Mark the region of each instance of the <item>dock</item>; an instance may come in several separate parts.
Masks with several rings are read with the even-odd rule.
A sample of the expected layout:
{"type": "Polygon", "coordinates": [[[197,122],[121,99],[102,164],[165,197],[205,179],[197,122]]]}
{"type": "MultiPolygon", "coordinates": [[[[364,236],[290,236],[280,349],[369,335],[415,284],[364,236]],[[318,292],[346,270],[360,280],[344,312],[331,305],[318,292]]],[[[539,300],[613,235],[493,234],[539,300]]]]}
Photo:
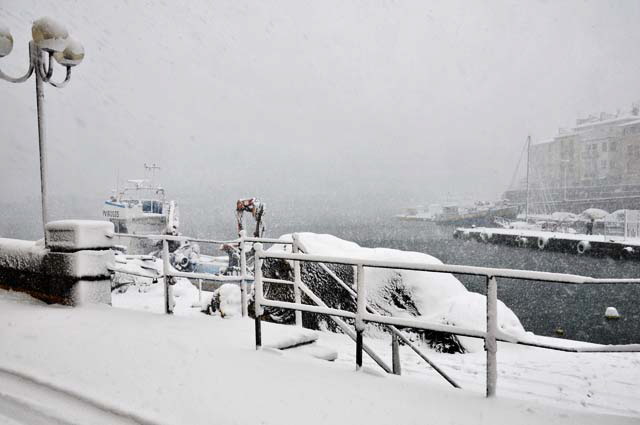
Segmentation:
{"type": "Polygon", "coordinates": [[[599,235],[591,235],[575,233],[567,233],[525,229],[514,229],[479,227],[466,228],[460,227],[454,231],[454,238],[466,240],[473,240],[483,243],[497,244],[522,248],[526,248],[573,253],[579,255],[607,256],[620,259],[630,259],[640,260],[640,238],[625,238],[621,236],[599,235]]]}

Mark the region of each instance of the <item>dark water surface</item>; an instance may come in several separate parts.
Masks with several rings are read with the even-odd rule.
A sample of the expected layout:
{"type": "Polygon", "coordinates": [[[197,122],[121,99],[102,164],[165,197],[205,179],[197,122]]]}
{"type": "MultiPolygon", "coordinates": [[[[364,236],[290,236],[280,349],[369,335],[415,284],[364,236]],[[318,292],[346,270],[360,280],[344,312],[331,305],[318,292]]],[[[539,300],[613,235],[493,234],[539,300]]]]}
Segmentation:
{"type": "MultiPolygon", "coordinates": [[[[436,257],[449,264],[455,264],[533,270],[577,274],[594,277],[640,277],[640,262],[626,261],[528,249],[517,248],[453,239],[453,228],[440,226],[425,222],[407,222],[390,218],[363,220],[342,220],[338,223],[316,223],[309,231],[329,233],[367,247],[383,247],[427,253],[436,257]]],[[[504,279],[498,279],[498,294],[500,299],[515,312],[526,329],[540,335],[557,336],[556,330],[562,328],[565,338],[612,344],[635,343],[640,342],[640,285],[568,285],[504,279]],[[605,320],[604,313],[607,306],[615,306],[622,317],[618,320],[605,320]]],[[[457,276],[470,291],[485,293],[485,278],[470,276],[457,276]]],[[[275,235],[290,232],[289,225],[276,225],[269,234],[275,235]]]]}

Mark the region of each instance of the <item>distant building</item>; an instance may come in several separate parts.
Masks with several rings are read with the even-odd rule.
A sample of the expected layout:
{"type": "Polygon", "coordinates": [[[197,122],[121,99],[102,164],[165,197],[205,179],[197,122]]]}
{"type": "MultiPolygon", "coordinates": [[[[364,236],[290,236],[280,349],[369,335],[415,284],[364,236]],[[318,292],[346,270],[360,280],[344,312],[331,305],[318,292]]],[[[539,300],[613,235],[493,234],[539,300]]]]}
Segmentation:
{"type": "MultiPolygon", "coordinates": [[[[611,211],[618,208],[640,208],[640,108],[636,104],[628,114],[612,114],[602,113],[599,117],[591,116],[577,120],[575,127],[570,130],[560,129],[558,135],[552,139],[532,144],[530,149],[529,170],[529,203],[537,212],[564,210],[578,212],[586,207],[597,207],[611,211]]],[[[523,181],[519,188],[505,192],[505,198],[523,204],[526,200],[526,189],[523,181]]]]}

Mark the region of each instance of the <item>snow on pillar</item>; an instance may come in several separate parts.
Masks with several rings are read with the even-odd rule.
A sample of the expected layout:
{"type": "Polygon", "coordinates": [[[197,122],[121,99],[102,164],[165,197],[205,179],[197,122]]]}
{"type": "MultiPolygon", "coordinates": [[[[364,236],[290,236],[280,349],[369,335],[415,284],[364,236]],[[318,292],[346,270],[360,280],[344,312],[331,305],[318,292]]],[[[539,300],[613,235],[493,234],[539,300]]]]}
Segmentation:
{"type": "Polygon", "coordinates": [[[114,230],[112,223],[101,221],[64,220],[47,223],[45,229],[47,242],[40,241],[36,242],[11,239],[0,239],[0,287],[28,293],[47,302],[71,305],[78,305],[86,303],[111,303],[111,273],[109,269],[113,266],[114,258],[111,249],[114,230]]]}

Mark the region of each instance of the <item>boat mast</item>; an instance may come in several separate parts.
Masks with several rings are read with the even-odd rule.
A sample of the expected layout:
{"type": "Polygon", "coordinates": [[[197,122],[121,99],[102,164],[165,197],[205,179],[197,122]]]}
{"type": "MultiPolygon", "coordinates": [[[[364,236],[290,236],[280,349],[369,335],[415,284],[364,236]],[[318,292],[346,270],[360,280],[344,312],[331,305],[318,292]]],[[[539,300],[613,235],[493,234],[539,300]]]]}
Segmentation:
{"type": "Polygon", "coordinates": [[[526,190],[525,213],[525,221],[529,220],[528,219],[529,211],[529,185],[530,163],[530,153],[531,139],[530,134],[527,138],[527,159],[526,182],[526,190]]]}
{"type": "Polygon", "coordinates": [[[147,165],[145,162],[144,164],[145,170],[150,171],[151,173],[151,175],[150,184],[152,188],[154,185],[155,175],[155,171],[160,169],[161,168],[154,163],[151,165],[147,165]]]}

